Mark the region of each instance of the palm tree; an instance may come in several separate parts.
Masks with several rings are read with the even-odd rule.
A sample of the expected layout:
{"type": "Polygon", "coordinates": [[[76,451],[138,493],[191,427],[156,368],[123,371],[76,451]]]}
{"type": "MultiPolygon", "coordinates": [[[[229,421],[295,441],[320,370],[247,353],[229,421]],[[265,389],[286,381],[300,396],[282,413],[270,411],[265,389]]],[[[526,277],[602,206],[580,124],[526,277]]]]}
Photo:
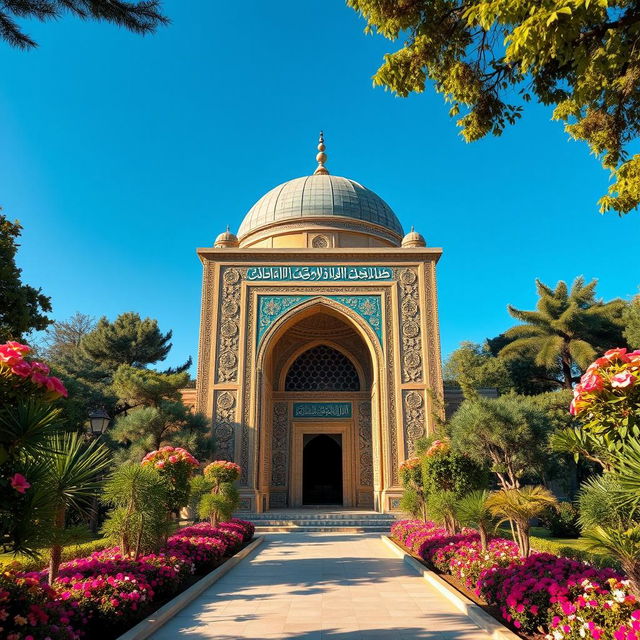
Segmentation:
{"type": "Polygon", "coordinates": [[[500,519],[500,523],[511,521],[515,526],[520,554],[524,557],[528,557],[530,550],[529,530],[531,519],[539,516],[549,507],[554,507],[558,504],[554,495],[548,490],[541,486],[527,486],[517,489],[503,489],[490,495],[485,503],[492,514],[500,519]]]}
{"type": "Polygon", "coordinates": [[[478,490],[470,493],[461,498],[458,502],[456,512],[459,522],[463,525],[477,528],[480,537],[480,541],[482,550],[486,550],[487,546],[489,530],[492,529],[495,523],[494,517],[488,507],[487,503],[490,493],[486,490],[478,490]]]}
{"type": "Polygon", "coordinates": [[[514,340],[500,350],[499,356],[518,355],[535,352],[535,364],[546,367],[549,371],[560,370],[560,379],[549,376],[547,380],[569,390],[579,377],[577,369],[583,370],[596,358],[598,353],[610,348],[626,344],[622,334],[623,328],[621,317],[626,305],[623,300],[617,299],[607,303],[595,298],[595,288],[597,283],[595,279],[585,285],[584,277],[578,277],[574,281],[570,291],[564,281],[559,281],[554,290],[537,279],[536,284],[539,297],[535,311],[522,311],[508,304],[509,314],[524,323],[506,331],[504,336],[514,340]]]}
{"type": "Polygon", "coordinates": [[[96,440],[87,445],[77,433],[54,436],[51,440],[51,451],[44,461],[46,469],[45,478],[51,497],[51,507],[53,514],[50,534],[52,542],[50,551],[49,584],[56,578],[61,560],[65,534],[66,517],[70,512],[85,517],[100,486],[99,476],[110,464],[110,451],[104,444],[96,440]]]}

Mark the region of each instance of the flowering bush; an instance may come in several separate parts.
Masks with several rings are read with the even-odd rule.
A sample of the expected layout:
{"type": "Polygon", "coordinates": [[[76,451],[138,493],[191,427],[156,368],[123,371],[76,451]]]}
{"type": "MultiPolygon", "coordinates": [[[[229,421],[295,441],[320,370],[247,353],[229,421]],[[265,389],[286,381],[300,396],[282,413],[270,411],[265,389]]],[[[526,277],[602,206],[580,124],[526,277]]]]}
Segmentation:
{"type": "Polygon", "coordinates": [[[35,396],[48,401],[54,400],[60,397],[67,397],[67,391],[59,378],[49,375],[50,369],[46,364],[34,361],[28,361],[25,357],[32,349],[15,341],[11,341],[0,345],[0,399],[6,402],[20,398],[35,396]]]}
{"type": "Polygon", "coordinates": [[[573,415],[578,415],[587,420],[583,428],[594,433],[617,435],[620,430],[626,431],[630,428],[635,431],[634,435],[639,436],[640,419],[640,350],[627,353],[626,348],[610,349],[589,366],[574,390],[574,397],[569,408],[573,415]]]}
{"type": "Polygon", "coordinates": [[[167,478],[171,488],[168,508],[172,511],[177,511],[188,504],[190,492],[189,480],[194,470],[199,467],[198,461],[186,450],[179,447],[166,446],[149,453],[140,461],[142,466],[151,465],[167,478]]]}
{"type": "Polygon", "coordinates": [[[98,551],[85,558],[79,558],[61,564],[59,574],[51,588],[46,585],[47,570],[22,574],[7,571],[0,575],[0,638],[11,640],[76,640],[80,639],[95,640],[113,637],[145,616],[160,601],[172,596],[185,582],[190,574],[208,571],[220,562],[225,554],[230,554],[254,534],[253,524],[240,520],[223,523],[217,532],[209,531],[205,523],[182,529],[180,533],[170,538],[163,552],[144,556],[136,560],[122,554],[118,547],[98,551]],[[81,634],[73,629],[83,629],[81,634]]]}
{"type": "Polygon", "coordinates": [[[80,637],[71,625],[71,618],[75,615],[72,609],[57,599],[55,590],[34,578],[17,575],[14,571],[5,569],[0,574],[0,637],[10,640],[42,640],[48,638],[52,640],[75,640],[80,637]]]}
{"type": "Polygon", "coordinates": [[[506,567],[490,569],[481,574],[475,591],[489,603],[499,606],[503,617],[517,628],[527,632],[533,631],[547,622],[549,609],[556,603],[565,601],[570,595],[570,590],[585,579],[603,582],[611,578],[620,578],[612,569],[597,569],[586,564],[566,558],[561,558],[548,553],[538,553],[530,556],[520,563],[515,562],[506,567]]]}
{"type": "Polygon", "coordinates": [[[546,636],[547,640],[579,640],[583,638],[592,638],[596,640],[611,638],[615,640],[637,640],[640,636],[640,605],[636,597],[629,592],[629,582],[611,578],[603,582],[586,579],[570,590],[570,598],[556,603],[550,610],[549,632],[546,636]]]}
{"type": "Polygon", "coordinates": [[[449,554],[448,573],[463,581],[468,588],[475,589],[481,574],[486,570],[490,570],[494,568],[510,566],[519,559],[518,545],[513,541],[500,538],[494,538],[489,541],[486,550],[482,550],[479,541],[475,540],[468,544],[458,544],[453,552],[449,554]]]}
{"type": "Polygon", "coordinates": [[[178,534],[169,538],[166,547],[169,552],[181,556],[188,557],[194,564],[196,573],[203,573],[216,567],[220,562],[226,553],[227,547],[226,543],[220,538],[203,536],[195,537],[197,536],[185,537],[178,534]]]}
{"type": "Polygon", "coordinates": [[[428,457],[445,454],[450,451],[450,443],[445,440],[435,440],[429,447],[426,451],[424,455],[428,457]]]}
{"type": "Polygon", "coordinates": [[[204,477],[217,481],[217,483],[231,483],[236,481],[240,477],[241,467],[235,463],[224,460],[220,460],[216,461],[213,461],[204,468],[204,477]]]}

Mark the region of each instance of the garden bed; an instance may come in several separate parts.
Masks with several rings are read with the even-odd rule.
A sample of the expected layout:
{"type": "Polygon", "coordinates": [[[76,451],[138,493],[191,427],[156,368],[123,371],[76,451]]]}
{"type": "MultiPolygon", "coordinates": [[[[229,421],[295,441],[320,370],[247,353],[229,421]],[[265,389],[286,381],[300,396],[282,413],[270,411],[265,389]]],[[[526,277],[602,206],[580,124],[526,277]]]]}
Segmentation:
{"type": "Polygon", "coordinates": [[[640,636],[640,603],[631,592],[629,580],[610,568],[597,568],[585,563],[547,553],[533,553],[525,558],[520,557],[517,546],[510,540],[495,538],[490,540],[486,549],[482,549],[478,533],[470,528],[456,534],[449,534],[434,522],[397,521],[392,528],[391,537],[400,548],[500,622],[522,638],[544,638],[551,640],[590,638],[594,640],[637,640],[640,636]]]}
{"type": "Polygon", "coordinates": [[[95,552],[89,556],[63,563],[52,586],[47,586],[47,571],[23,572],[7,569],[0,576],[0,637],[16,640],[40,640],[46,638],[53,640],[113,640],[164,606],[171,607],[171,602],[210,577],[252,540],[255,528],[250,522],[234,520],[214,528],[205,523],[182,529],[169,538],[164,548],[158,553],[141,556],[136,560],[123,556],[117,547],[95,552]]]}

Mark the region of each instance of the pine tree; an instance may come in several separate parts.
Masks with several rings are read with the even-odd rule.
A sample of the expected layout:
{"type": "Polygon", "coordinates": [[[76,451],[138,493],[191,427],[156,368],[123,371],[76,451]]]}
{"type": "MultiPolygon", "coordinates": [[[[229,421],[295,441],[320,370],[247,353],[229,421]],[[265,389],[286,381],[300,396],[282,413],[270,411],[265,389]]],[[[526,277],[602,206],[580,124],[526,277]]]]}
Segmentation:
{"type": "Polygon", "coordinates": [[[640,295],[637,295],[628,305],[623,314],[623,319],[625,327],[624,336],[631,347],[635,349],[640,349],[640,295]]]}
{"type": "Polygon", "coordinates": [[[514,340],[502,349],[499,354],[503,357],[536,351],[535,363],[546,368],[551,372],[560,369],[559,379],[548,377],[559,387],[570,389],[583,370],[602,352],[610,348],[624,345],[622,315],[625,305],[624,301],[619,299],[605,303],[595,297],[596,279],[585,285],[583,277],[577,277],[569,291],[566,283],[560,280],[554,290],[536,279],[536,284],[539,297],[535,311],[522,311],[508,304],[509,314],[525,323],[514,327],[505,332],[504,336],[514,340]]]}
{"type": "Polygon", "coordinates": [[[37,46],[36,42],[23,31],[17,23],[16,18],[34,18],[42,22],[57,19],[67,12],[83,19],[94,19],[110,22],[142,35],[154,32],[159,25],[168,24],[168,19],[160,12],[160,0],[149,0],[134,2],[119,0],[4,0],[0,5],[0,36],[11,45],[24,49],[30,49],[37,46]]]}
{"type": "Polygon", "coordinates": [[[115,321],[111,322],[105,317],[100,319],[95,329],[82,339],[82,348],[89,357],[100,362],[104,365],[115,369],[122,364],[141,367],[164,360],[172,347],[170,340],[172,336],[172,330],[163,335],[159,330],[157,320],[149,318],[142,319],[138,313],[132,312],[127,312],[118,316],[115,321]]]}
{"type": "Polygon", "coordinates": [[[0,215],[0,344],[9,340],[21,341],[24,335],[33,330],[44,330],[52,321],[44,314],[51,311],[51,305],[50,298],[42,294],[40,290],[21,283],[21,270],[16,265],[15,258],[18,246],[15,241],[21,234],[22,226],[16,221],[11,223],[4,215],[0,215]]]}

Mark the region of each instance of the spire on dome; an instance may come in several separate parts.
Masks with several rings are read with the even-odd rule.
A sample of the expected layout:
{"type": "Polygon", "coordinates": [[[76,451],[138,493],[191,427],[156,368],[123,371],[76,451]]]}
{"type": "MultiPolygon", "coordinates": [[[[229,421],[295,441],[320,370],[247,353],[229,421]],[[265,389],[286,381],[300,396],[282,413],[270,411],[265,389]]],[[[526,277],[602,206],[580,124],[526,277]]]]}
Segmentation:
{"type": "Polygon", "coordinates": [[[325,149],[323,132],[321,131],[319,135],[319,143],[317,147],[318,151],[316,158],[318,165],[315,171],[314,170],[314,175],[328,175],[329,173],[324,164],[327,159],[327,154],[325,153],[325,149]]]}

